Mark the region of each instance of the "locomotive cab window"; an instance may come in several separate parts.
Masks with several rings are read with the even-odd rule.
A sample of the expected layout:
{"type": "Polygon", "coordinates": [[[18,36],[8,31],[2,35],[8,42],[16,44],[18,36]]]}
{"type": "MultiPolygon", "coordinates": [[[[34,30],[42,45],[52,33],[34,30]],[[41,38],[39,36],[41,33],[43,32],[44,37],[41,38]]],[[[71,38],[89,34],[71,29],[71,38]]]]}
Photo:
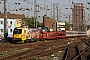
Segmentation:
{"type": "Polygon", "coordinates": [[[22,33],[22,29],[14,29],[13,35],[14,34],[21,34],[22,33]]]}

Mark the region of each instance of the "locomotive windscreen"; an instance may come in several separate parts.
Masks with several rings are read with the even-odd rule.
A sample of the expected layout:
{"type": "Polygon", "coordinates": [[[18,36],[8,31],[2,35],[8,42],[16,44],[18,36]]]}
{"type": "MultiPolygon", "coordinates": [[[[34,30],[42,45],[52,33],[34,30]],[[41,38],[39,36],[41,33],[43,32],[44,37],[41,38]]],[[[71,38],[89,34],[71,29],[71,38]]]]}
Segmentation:
{"type": "Polygon", "coordinates": [[[21,34],[22,33],[22,29],[14,29],[13,34],[21,34]]]}

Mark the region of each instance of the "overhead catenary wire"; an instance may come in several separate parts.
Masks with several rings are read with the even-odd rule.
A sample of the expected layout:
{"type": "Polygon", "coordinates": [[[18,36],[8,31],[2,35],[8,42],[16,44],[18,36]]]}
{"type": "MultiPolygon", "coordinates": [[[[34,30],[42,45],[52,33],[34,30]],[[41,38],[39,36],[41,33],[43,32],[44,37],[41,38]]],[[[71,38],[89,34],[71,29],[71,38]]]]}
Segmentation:
{"type": "Polygon", "coordinates": [[[82,0],[79,1],[82,3],[83,3],[82,0]]]}
{"type": "MultiPolygon", "coordinates": [[[[32,8],[30,7],[23,7],[21,6],[21,2],[16,2],[10,3],[12,2],[7,2],[8,6],[8,10],[11,12],[12,11],[22,11],[23,12],[27,10],[28,11],[32,10],[32,8]]],[[[20,0],[20,1],[21,1],[22,0],[20,0]]],[[[24,2],[23,1],[23,3],[24,3],[24,2]]]]}
{"type": "Polygon", "coordinates": [[[71,7],[72,9],[72,5],[70,1],[70,0],[69,1],[71,7]]]}

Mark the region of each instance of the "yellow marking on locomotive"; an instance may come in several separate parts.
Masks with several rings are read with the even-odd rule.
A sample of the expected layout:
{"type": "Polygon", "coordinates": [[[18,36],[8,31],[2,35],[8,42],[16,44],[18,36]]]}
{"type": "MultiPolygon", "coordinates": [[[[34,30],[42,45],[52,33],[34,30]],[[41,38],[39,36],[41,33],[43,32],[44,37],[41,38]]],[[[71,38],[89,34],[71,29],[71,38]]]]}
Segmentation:
{"type": "Polygon", "coordinates": [[[20,37],[20,35],[16,34],[13,36],[16,38],[20,37]]]}
{"type": "Polygon", "coordinates": [[[14,34],[14,38],[19,38],[23,41],[26,40],[26,29],[24,28],[18,28],[16,29],[21,29],[22,31],[22,32],[18,34],[14,34]]]}

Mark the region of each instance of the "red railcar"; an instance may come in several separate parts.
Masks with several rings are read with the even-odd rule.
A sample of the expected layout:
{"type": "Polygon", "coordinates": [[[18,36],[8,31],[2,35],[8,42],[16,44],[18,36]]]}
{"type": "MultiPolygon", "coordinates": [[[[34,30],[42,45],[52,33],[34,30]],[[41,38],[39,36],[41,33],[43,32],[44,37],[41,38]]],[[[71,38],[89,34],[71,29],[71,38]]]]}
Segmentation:
{"type": "Polygon", "coordinates": [[[65,30],[67,31],[51,31],[49,32],[40,30],[39,33],[38,38],[41,39],[54,39],[58,38],[58,39],[71,37],[75,37],[82,36],[86,36],[86,33],[85,32],[75,31],[70,30],[72,31],[65,30]]]}
{"type": "Polygon", "coordinates": [[[59,32],[51,31],[49,32],[40,30],[39,33],[38,38],[41,39],[51,39],[62,38],[66,38],[66,32],[64,31],[57,31],[59,32]]]}

